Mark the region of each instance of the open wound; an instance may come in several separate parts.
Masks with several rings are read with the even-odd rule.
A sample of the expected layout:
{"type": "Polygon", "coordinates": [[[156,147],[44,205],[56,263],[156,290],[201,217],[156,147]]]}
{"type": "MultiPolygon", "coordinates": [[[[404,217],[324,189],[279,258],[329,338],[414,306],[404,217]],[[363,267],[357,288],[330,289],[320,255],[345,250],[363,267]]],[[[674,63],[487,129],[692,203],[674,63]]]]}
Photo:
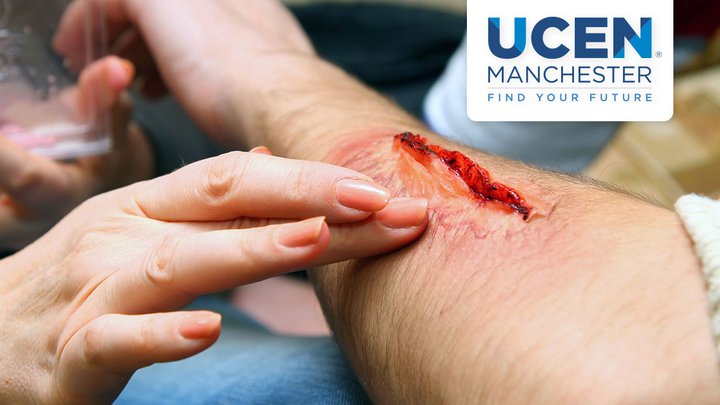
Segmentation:
{"type": "Polygon", "coordinates": [[[432,170],[433,162],[438,162],[445,166],[449,171],[462,180],[467,187],[467,191],[471,194],[473,198],[482,203],[494,201],[510,210],[520,214],[524,221],[528,220],[533,210],[517,191],[503,184],[493,181],[488,171],[478,165],[463,153],[456,151],[449,151],[437,145],[431,145],[427,143],[427,138],[407,132],[394,136],[393,151],[405,151],[428,170],[432,170]]]}

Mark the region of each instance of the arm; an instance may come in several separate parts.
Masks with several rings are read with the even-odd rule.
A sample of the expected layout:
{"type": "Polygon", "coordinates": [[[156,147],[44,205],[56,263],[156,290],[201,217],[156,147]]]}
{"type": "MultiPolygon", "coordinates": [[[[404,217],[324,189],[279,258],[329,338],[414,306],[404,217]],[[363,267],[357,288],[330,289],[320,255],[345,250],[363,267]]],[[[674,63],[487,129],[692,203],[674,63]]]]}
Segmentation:
{"type": "MultiPolygon", "coordinates": [[[[382,258],[344,263],[331,272],[314,273],[314,279],[330,323],[372,397],[380,402],[566,402],[716,402],[720,397],[717,358],[712,342],[707,303],[699,266],[687,236],[675,214],[650,203],[591,182],[547,173],[445,143],[384,99],[353,81],[339,70],[316,59],[301,58],[278,65],[294,67],[276,78],[277,85],[263,91],[272,112],[241,131],[246,134],[262,134],[251,141],[270,144],[276,151],[294,157],[328,161],[361,171],[400,194],[428,197],[433,221],[424,238],[405,250],[382,258]],[[481,204],[459,191],[455,196],[436,186],[454,181],[447,172],[427,171],[404,152],[392,150],[393,135],[408,130],[430,135],[430,142],[464,151],[497,179],[517,189],[538,212],[528,221],[494,203],[481,204]]],[[[244,105],[238,106],[243,115],[257,117],[244,105]]]]}
{"type": "MultiPolygon", "coordinates": [[[[233,153],[187,166],[170,175],[124,188],[89,199],[33,244],[0,263],[0,403],[18,404],[33,403],[111,403],[135,370],[157,362],[168,362],[192,356],[213,344],[220,332],[220,316],[205,312],[176,312],[201,295],[217,292],[300,268],[388,252],[414,240],[425,230],[427,220],[402,226],[407,210],[398,211],[397,202],[366,177],[350,170],[314,162],[291,161],[257,153],[233,153]],[[348,185],[360,185],[363,191],[376,190],[369,199],[348,185]],[[339,225],[353,232],[335,234],[339,225]]],[[[426,204],[417,201],[414,217],[426,219],[426,204]]]]}
{"type": "MultiPolygon", "coordinates": [[[[703,282],[690,243],[675,215],[644,201],[576,179],[549,174],[491,156],[449,145],[427,131],[421,124],[338,69],[319,60],[288,13],[273,1],[183,3],[183,7],[165,7],[167,1],[97,0],[113,11],[118,34],[130,23],[137,26],[167,85],[205,130],[230,145],[266,144],[282,155],[335,162],[363,172],[402,195],[427,195],[433,215],[432,225],[423,239],[399,253],[375,259],[349,262],[313,276],[328,317],[339,340],[374,399],[382,402],[546,401],[587,402],[718,402],[717,356],[713,348],[703,282]],[[429,142],[463,150],[498,181],[516,189],[538,212],[529,222],[495,203],[479,204],[460,191],[454,195],[438,185],[456,184],[438,169],[428,173],[392,146],[392,136],[407,131],[428,135],[429,142]],[[199,87],[203,92],[202,103],[187,95],[199,87]],[[236,39],[230,51],[218,37],[236,39]],[[169,10],[186,18],[166,18],[169,10]]],[[[82,46],[72,40],[83,36],[70,13],[55,44],[70,57],[82,46]]],[[[352,238],[352,232],[341,228],[335,232],[352,238]]]]}

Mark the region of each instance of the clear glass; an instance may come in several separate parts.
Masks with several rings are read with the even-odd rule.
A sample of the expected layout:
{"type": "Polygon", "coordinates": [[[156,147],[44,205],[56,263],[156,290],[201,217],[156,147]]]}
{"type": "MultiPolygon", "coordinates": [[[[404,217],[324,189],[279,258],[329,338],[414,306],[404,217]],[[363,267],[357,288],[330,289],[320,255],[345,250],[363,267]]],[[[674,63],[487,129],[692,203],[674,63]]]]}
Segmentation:
{"type": "MultiPolygon", "coordinates": [[[[66,69],[63,58],[54,53],[51,45],[52,39],[64,12],[71,0],[0,0],[0,134],[35,154],[57,159],[69,159],[90,155],[107,153],[111,147],[111,139],[108,132],[107,117],[102,115],[90,105],[80,108],[72,102],[71,91],[77,83],[77,75],[66,69]],[[85,116],[80,116],[79,110],[85,110],[85,116]]],[[[85,21],[88,49],[94,49],[96,54],[88,54],[87,63],[100,56],[103,50],[93,45],[99,42],[88,36],[95,32],[104,32],[103,17],[99,10],[92,9],[89,0],[85,2],[85,21]]]]}

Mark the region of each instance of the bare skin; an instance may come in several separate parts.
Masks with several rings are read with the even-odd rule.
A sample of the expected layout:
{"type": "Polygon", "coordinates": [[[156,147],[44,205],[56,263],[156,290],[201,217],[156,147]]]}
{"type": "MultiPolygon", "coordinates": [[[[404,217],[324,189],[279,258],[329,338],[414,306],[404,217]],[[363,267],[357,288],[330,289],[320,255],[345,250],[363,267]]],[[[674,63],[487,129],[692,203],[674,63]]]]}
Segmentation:
{"type": "Polygon", "coordinates": [[[359,173],[326,164],[294,161],[253,153],[232,153],[190,165],[170,175],[97,196],[77,208],[46,235],[13,256],[0,261],[0,393],[1,403],[112,403],[136,369],[158,362],[174,361],[194,355],[214,344],[220,332],[220,316],[206,312],[176,312],[199,296],[228,289],[306,267],[389,252],[415,240],[427,227],[426,202],[419,200],[396,199],[364,200],[340,185],[361,180],[366,187],[379,187],[359,173]]]}
{"type": "MultiPolygon", "coordinates": [[[[219,71],[213,78],[213,100],[223,100],[211,115],[204,105],[194,105],[184,89],[218,52],[211,36],[192,37],[210,49],[183,47],[202,63],[192,65],[184,72],[173,69],[172,58],[155,58],[164,81],[209,133],[231,144],[267,145],[278,155],[336,163],[361,171],[400,195],[422,195],[430,199],[431,226],[422,239],[402,251],[377,258],[351,261],[313,274],[317,290],[333,330],[373,399],[381,403],[689,403],[717,403],[720,399],[720,375],[711,330],[704,285],[692,245],[676,215],[650,203],[579,179],[562,177],[447,143],[394,105],[315,56],[289,14],[277,2],[254,0],[232,9],[237,20],[205,17],[235,3],[218,0],[196,22],[197,33],[210,24],[236,40],[237,47],[222,56],[229,66],[244,66],[242,75],[219,71]],[[406,131],[427,135],[432,143],[465,152],[497,180],[512,187],[547,213],[526,222],[514,213],[460,196],[439,195],[438,183],[447,185],[447,175],[423,171],[392,148],[393,136],[406,131]],[[272,26],[284,26],[280,36],[272,26]]],[[[166,55],[175,39],[188,29],[162,17],[160,1],[144,6],[136,0],[104,0],[124,11],[119,21],[140,31],[151,55],[166,55]]],[[[175,12],[194,10],[198,3],[189,1],[175,12]]],[[[71,48],[70,33],[58,45],[71,48]]]]}
{"type": "Polygon", "coordinates": [[[415,402],[606,403],[610,402],[671,403],[716,403],[720,398],[720,378],[702,277],[692,245],[676,215],[649,202],[586,181],[551,174],[445,142],[384,99],[361,86],[337,69],[320,61],[295,61],[293,75],[306,74],[282,82],[285,94],[307,94],[302,98],[279,99],[275,106],[281,112],[260,124],[269,130],[245,132],[266,135],[262,142],[289,156],[328,161],[363,172],[401,195],[422,195],[430,200],[432,226],[423,238],[402,252],[376,259],[348,262],[313,278],[333,329],[373,398],[380,403],[415,402]],[[452,199],[438,191],[438,184],[447,184],[448,178],[415,166],[392,147],[394,135],[406,131],[427,135],[433,143],[464,152],[498,180],[515,188],[545,214],[526,222],[516,214],[488,204],[481,206],[464,194],[452,199]],[[324,105],[322,111],[315,109],[302,109],[303,105],[324,105]]]}
{"type": "MultiPolygon", "coordinates": [[[[339,272],[315,274],[318,290],[340,341],[344,343],[378,401],[391,402],[404,398],[428,399],[444,402],[483,402],[596,403],[629,402],[668,403],[683,401],[712,404],[717,398],[717,372],[702,281],[692,249],[675,214],[627,196],[537,173],[534,179],[519,180],[510,174],[501,175],[529,195],[553,207],[547,216],[524,223],[518,216],[491,206],[480,206],[468,197],[435,198],[434,183],[448,181],[441,177],[420,183],[400,166],[379,167],[356,155],[329,159],[372,175],[376,171],[398,175],[383,184],[399,192],[422,189],[430,199],[432,227],[421,241],[393,256],[338,265],[339,272]],[[677,371],[692,368],[703,373],[679,376],[677,371]],[[391,379],[379,369],[393,369],[391,379]]],[[[478,154],[470,155],[503,173],[503,163],[478,154]]],[[[387,139],[373,156],[391,156],[387,139]]]]}

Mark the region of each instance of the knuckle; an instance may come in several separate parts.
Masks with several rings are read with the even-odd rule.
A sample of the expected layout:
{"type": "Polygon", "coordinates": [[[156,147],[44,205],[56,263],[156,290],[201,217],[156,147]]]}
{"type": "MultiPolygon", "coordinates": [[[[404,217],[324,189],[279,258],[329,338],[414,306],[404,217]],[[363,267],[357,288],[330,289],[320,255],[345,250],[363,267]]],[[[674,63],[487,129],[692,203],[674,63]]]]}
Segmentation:
{"type": "Polygon", "coordinates": [[[222,207],[227,205],[233,198],[233,191],[235,190],[237,182],[242,178],[242,174],[247,164],[246,160],[242,154],[238,152],[232,152],[215,159],[210,163],[202,180],[202,185],[200,189],[201,197],[202,201],[209,207],[222,207]]]}
{"type": "Polygon", "coordinates": [[[309,191],[315,182],[313,172],[303,165],[300,165],[297,169],[293,170],[287,178],[284,190],[284,199],[293,206],[308,202],[309,191]]]}
{"type": "Polygon", "coordinates": [[[247,257],[251,255],[255,252],[253,245],[253,241],[255,238],[242,237],[238,237],[233,240],[232,244],[232,248],[237,252],[241,253],[243,257],[247,257]]]}
{"type": "Polygon", "coordinates": [[[231,242],[231,247],[238,255],[240,257],[244,260],[250,259],[252,254],[253,254],[254,250],[252,246],[251,238],[241,237],[234,237],[231,242]]]}
{"type": "Polygon", "coordinates": [[[105,340],[104,336],[106,319],[99,319],[85,331],[82,340],[82,347],[83,359],[86,364],[95,367],[103,367],[106,362],[106,356],[102,348],[105,340]]]}
{"type": "Polygon", "coordinates": [[[172,286],[175,278],[173,260],[177,247],[178,241],[169,237],[163,240],[152,252],[148,263],[145,267],[145,279],[149,286],[161,289],[166,289],[172,286]]]}
{"type": "Polygon", "coordinates": [[[268,261],[276,260],[284,253],[277,247],[275,243],[271,243],[268,239],[272,238],[268,232],[264,235],[259,233],[265,231],[261,228],[252,231],[253,235],[248,234],[244,237],[235,238],[232,242],[232,247],[233,251],[238,253],[235,259],[235,264],[238,270],[253,271],[254,269],[263,268],[268,261]]]}
{"type": "Polygon", "coordinates": [[[136,333],[133,334],[133,341],[132,343],[133,351],[139,353],[150,353],[154,351],[156,340],[155,329],[150,319],[143,321],[136,333]]]}

